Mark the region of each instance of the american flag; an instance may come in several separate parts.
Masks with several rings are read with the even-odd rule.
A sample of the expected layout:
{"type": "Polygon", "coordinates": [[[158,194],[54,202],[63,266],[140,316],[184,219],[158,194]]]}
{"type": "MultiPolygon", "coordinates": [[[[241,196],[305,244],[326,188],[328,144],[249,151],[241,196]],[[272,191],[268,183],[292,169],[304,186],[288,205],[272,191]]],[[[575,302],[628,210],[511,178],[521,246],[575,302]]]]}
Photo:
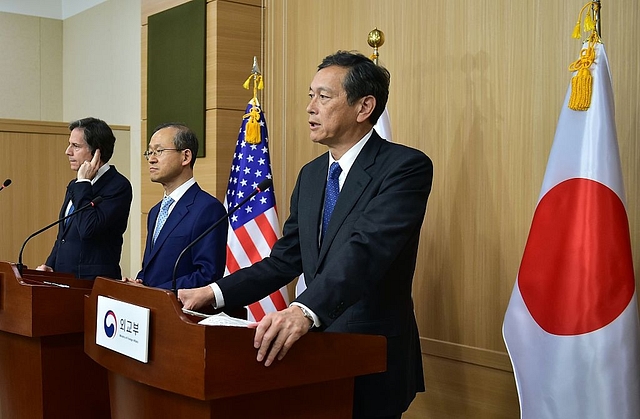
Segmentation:
{"type": "MultiPolygon", "coordinates": [[[[280,232],[273,186],[258,194],[231,216],[227,244],[227,255],[225,276],[261,260],[270,254],[271,248],[280,236],[280,232]]],[[[265,119],[257,99],[253,98],[248,105],[239,132],[231,169],[225,204],[227,209],[231,208],[252,192],[261,181],[272,178],[268,144],[268,133],[265,119]],[[247,125],[252,115],[259,124],[260,135],[256,143],[247,137],[247,125]]],[[[254,321],[260,321],[267,313],[284,309],[288,304],[288,288],[284,287],[248,307],[248,319],[254,321]]]]}

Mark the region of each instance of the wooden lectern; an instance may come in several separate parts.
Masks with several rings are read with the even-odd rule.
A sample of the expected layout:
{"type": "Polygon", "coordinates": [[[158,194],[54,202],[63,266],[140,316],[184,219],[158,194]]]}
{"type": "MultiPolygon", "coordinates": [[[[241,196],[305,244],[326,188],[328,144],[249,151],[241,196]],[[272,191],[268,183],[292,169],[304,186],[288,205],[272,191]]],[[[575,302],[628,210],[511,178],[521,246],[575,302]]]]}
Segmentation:
{"type": "Polygon", "coordinates": [[[83,312],[85,296],[91,292],[93,281],[79,280],[68,274],[42,272],[25,269],[21,276],[15,264],[0,261],[0,415],[1,419],[14,418],[110,418],[107,372],[84,353],[83,340],[84,327],[83,312]]]}
{"type": "Polygon", "coordinates": [[[386,370],[386,338],[379,336],[326,333],[309,333],[296,342],[282,361],[277,361],[268,367],[256,361],[257,352],[253,347],[254,330],[240,327],[206,326],[197,324],[198,319],[184,314],[172,292],[97,278],[91,294],[85,303],[85,352],[108,370],[112,418],[168,418],[173,417],[196,418],[244,419],[252,417],[290,419],[351,419],[352,413],[354,377],[386,370]],[[150,309],[149,352],[148,364],[141,362],[96,344],[97,300],[99,295],[150,309]]]}

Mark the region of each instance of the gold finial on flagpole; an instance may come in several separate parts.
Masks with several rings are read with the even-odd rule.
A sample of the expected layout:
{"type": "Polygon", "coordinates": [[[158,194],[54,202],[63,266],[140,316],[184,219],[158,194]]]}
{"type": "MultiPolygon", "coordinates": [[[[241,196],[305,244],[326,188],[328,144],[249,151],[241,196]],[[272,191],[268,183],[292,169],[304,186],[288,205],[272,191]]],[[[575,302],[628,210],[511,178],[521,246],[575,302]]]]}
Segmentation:
{"type": "Polygon", "coordinates": [[[255,55],[253,59],[253,64],[252,68],[251,73],[244,83],[243,82],[243,87],[248,90],[249,89],[251,80],[253,80],[253,99],[257,101],[257,90],[263,90],[263,78],[257,63],[257,58],[255,55]]]}
{"type": "Polygon", "coordinates": [[[376,28],[374,30],[370,31],[368,35],[368,39],[367,41],[369,45],[374,49],[373,53],[371,57],[372,61],[378,66],[378,59],[379,55],[378,48],[384,44],[385,40],[384,33],[376,28]]]}
{"type": "Polygon", "coordinates": [[[260,72],[257,62],[257,57],[254,56],[251,74],[246,80],[243,85],[245,89],[249,90],[251,80],[253,80],[253,97],[250,102],[252,106],[249,112],[242,117],[248,120],[245,129],[245,142],[252,144],[259,144],[262,140],[260,126],[260,115],[261,111],[259,107],[259,103],[257,97],[257,91],[263,89],[263,78],[260,72]]]}
{"type": "Polygon", "coordinates": [[[255,55],[253,58],[252,74],[254,75],[258,75],[261,74],[260,70],[257,63],[257,58],[255,55]]]}

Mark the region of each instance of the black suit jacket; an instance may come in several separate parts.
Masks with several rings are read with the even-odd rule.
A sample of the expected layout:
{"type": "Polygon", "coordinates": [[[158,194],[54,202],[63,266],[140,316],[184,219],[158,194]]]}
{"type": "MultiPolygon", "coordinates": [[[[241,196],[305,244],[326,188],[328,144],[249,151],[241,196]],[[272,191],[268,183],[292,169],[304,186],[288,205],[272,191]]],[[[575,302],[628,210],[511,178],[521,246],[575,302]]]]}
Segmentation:
{"type": "Polygon", "coordinates": [[[69,201],[73,201],[76,210],[88,204],[99,195],[104,200],[94,207],[81,211],[60,224],[58,234],[51,253],[45,263],[56,271],[72,273],[77,277],[83,279],[95,279],[96,275],[117,279],[121,279],[120,259],[122,250],[123,236],[127,226],[132,198],[132,188],[128,179],[118,172],[112,165],[93,185],[89,182],[72,180],[68,185],[64,201],[60,213],[60,218],[64,217],[69,201]]]}
{"type": "Polygon", "coordinates": [[[308,288],[296,299],[319,315],[324,331],[385,335],[387,339],[387,372],[355,378],[354,416],[392,415],[405,411],[418,391],[424,391],[424,385],[420,346],[411,293],[420,232],[432,183],[433,166],[431,160],[421,151],[383,140],[374,132],[352,165],[341,191],[324,239],[319,248],[318,239],[329,160],[326,153],[301,168],[291,199],[290,215],[284,226],[283,237],[275,244],[269,257],[260,262],[218,281],[228,307],[236,307],[253,302],[286,284],[302,272],[308,288]]]}
{"type": "MultiPolygon", "coordinates": [[[[171,290],[174,265],[180,253],[207,229],[226,215],[226,210],[219,200],[200,188],[197,183],[190,187],[178,201],[167,219],[157,238],[156,243],[152,244],[152,238],[161,203],[156,204],[150,211],[147,220],[147,238],[143,262],[143,268],[136,277],[142,279],[144,285],[171,290]]],[[[176,273],[176,288],[193,288],[203,286],[222,277],[225,269],[228,222],[223,222],[184,254],[179,263],[176,273]]]]}

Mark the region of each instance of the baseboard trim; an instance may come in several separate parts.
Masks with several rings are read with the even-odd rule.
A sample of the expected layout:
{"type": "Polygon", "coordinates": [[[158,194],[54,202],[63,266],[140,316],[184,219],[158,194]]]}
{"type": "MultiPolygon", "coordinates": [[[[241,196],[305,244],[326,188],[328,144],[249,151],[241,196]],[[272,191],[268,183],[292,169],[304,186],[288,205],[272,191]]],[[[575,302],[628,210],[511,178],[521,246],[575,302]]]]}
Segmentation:
{"type": "Polygon", "coordinates": [[[501,352],[474,347],[448,342],[427,338],[421,338],[421,345],[422,353],[426,355],[435,356],[476,365],[508,372],[513,372],[512,366],[507,352],[501,352]]]}

